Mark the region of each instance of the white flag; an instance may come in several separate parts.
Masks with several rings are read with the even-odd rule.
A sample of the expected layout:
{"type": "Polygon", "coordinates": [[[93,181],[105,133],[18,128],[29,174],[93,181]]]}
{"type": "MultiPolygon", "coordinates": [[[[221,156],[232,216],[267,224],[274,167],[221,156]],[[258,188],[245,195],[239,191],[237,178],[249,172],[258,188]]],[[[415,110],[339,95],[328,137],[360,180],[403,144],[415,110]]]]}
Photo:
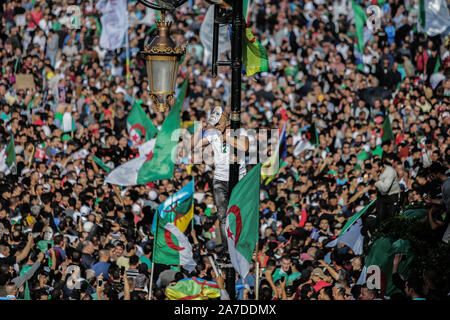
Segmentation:
{"type": "Polygon", "coordinates": [[[102,28],[102,32],[100,40],[100,47],[110,50],[114,50],[123,47],[125,34],[127,30],[127,4],[126,0],[101,0],[96,4],[96,9],[102,12],[101,22],[102,28]]]}
{"type": "Polygon", "coordinates": [[[308,150],[314,150],[314,145],[312,145],[307,139],[303,139],[299,142],[298,142],[293,152],[295,157],[298,157],[303,151],[308,150]]]}
{"type": "Polygon", "coordinates": [[[448,8],[446,0],[430,0],[424,1],[425,9],[425,29],[427,34],[432,37],[441,34],[448,33],[450,28],[450,17],[448,8]]]}
{"type": "Polygon", "coordinates": [[[359,218],[356,223],[351,226],[345,233],[341,235],[336,239],[328,243],[325,247],[333,247],[339,244],[339,243],[343,243],[352,249],[355,255],[361,255],[363,251],[364,236],[361,235],[362,222],[359,218]]]}
{"type": "Polygon", "coordinates": [[[5,153],[6,149],[6,145],[4,149],[0,151],[0,172],[6,173],[4,174],[7,175],[11,172],[10,171],[9,167],[6,163],[6,155],[5,153]]]}
{"type": "MultiPolygon", "coordinates": [[[[213,42],[213,35],[214,13],[214,6],[210,6],[205,16],[201,26],[199,35],[200,39],[205,51],[204,53],[205,55],[204,63],[207,64],[211,63],[211,59],[209,58],[212,54],[213,42]]],[[[231,49],[230,37],[227,25],[219,24],[219,33],[218,56],[220,57],[221,54],[231,49]]]]}

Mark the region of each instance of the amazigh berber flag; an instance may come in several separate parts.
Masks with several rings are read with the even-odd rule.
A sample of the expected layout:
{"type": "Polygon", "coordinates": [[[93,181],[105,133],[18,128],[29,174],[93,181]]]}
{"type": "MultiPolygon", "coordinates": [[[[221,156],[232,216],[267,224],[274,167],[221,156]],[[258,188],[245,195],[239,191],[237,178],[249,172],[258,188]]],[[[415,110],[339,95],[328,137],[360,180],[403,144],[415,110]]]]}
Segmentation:
{"type": "Polygon", "coordinates": [[[186,236],[180,229],[181,228],[185,230],[190,220],[189,217],[191,211],[193,200],[193,191],[194,184],[193,180],[179,191],[169,198],[162,204],[158,208],[157,212],[154,216],[154,221],[151,226],[155,228],[155,244],[153,262],[168,265],[180,265],[190,272],[194,269],[197,264],[193,259],[192,247],[186,236]],[[183,223],[184,219],[187,223],[183,223]]]}

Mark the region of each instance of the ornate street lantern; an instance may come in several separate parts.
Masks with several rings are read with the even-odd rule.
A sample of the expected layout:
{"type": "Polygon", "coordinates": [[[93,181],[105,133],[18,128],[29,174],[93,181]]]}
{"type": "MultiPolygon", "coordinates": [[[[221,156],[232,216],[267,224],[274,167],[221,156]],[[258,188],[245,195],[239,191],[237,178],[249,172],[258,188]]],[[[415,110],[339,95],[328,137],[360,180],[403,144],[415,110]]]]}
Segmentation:
{"type": "Polygon", "coordinates": [[[180,58],[186,53],[186,46],[176,46],[170,35],[170,29],[172,22],[165,20],[165,13],[162,9],[160,20],[156,21],[157,28],[159,32],[157,36],[152,40],[150,44],[146,44],[144,50],[139,53],[145,58],[149,85],[148,89],[151,97],[154,102],[154,111],[164,112],[167,106],[167,102],[173,99],[175,92],[175,88],[180,58]]]}

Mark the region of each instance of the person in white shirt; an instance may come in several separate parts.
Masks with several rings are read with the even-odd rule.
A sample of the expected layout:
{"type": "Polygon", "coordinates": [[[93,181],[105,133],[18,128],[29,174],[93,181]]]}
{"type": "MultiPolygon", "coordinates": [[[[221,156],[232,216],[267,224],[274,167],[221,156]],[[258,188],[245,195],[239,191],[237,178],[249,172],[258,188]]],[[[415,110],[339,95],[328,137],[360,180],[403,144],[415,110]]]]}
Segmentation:
{"type": "Polygon", "coordinates": [[[376,207],[378,226],[387,219],[395,216],[399,199],[399,195],[401,191],[397,173],[388,160],[389,159],[378,159],[373,166],[375,172],[374,179],[376,180],[375,185],[378,191],[376,207]]]}
{"type": "Polygon", "coordinates": [[[196,132],[196,136],[194,136],[194,152],[199,148],[211,145],[214,155],[213,159],[214,163],[213,194],[220,226],[220,241],[225,249],[227,248],[226,233],[226,217],[229,198],[229,178],[230,160],[234,154],[234,147],[238,152],[237,161],[239,164],[239,180],[243,178],[246,173],[245,154],[249,146],[247,133],[245,129],[241,128],[239,132],[239,139],[232,139],[230,127],[227,113],[220,107],[216,106],[212,111],[207,122],[207,126],[201,133],[202,137],[199,137],[200,131],[196,132]],[[222,139],[225,133],[226,138],[222,139]]]}

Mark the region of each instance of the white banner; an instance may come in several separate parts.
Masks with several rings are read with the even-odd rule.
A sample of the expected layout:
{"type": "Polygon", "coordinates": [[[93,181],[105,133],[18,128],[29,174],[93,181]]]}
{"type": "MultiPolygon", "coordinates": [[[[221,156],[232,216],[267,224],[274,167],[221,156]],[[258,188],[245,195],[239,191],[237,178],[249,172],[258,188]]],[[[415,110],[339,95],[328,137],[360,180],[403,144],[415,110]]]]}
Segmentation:
{"type": "Polygon", "coordinates": [[[96,9],[102,12],[101,22],[102,28],[102,32],[100,40],[100,47],[110,50],[114,50],[122,47],[125,45],[124,38],[127,28],[127,4],[126,0],[101,0],[96,4],[96,9]]]}
{"type": "Polygon", "coordinates": [[[428,36],[434,36],[445,33],[449,30],[450,26],[450,17],[448,8],[446,0],[430,0],[425,2],[425,11],[426,15],[425,20],[425,28],[428,36]]]}
{"type": "MultiPolygon", "coordinates": [[[[199,34],[200,40],[205,49],[204,56],[203,64],[211,64],[212,62],[213,35],[214,13],[214,6],[211,5],[208,10],[201,25],[199,34]]],[[[229,30],[227,25],[219,24],[219,34],[218,55],[219,61],[221,54],[231,49],[230,36],[229,30]]]]}

